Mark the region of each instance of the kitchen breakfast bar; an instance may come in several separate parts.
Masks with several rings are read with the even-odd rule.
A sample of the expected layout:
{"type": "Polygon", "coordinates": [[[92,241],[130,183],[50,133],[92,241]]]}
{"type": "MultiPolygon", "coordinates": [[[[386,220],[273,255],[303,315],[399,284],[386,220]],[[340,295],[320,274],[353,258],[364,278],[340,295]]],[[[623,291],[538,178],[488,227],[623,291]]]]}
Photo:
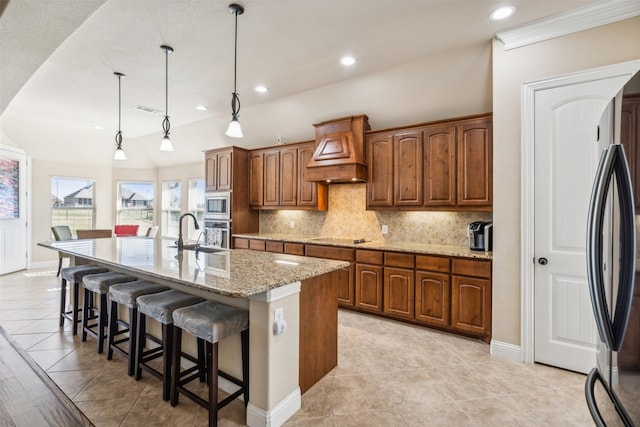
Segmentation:
{"type": "MultiPolygon", "coordinates": [[[[180,291],[233,306],[249,310],[250,360],[249,402],[246,421],[248,426],[275,426],[283,423],[301,407],[301,395],[337,365],[337,287],[340,281],[349,280],[347,270],[348,262],[248,250],[228,250],[209,252],[189,250],[180,251],[167,240],[139,237],[113,238],[43,242],[38,245],[70,255],[72,265],[89,263],[158,283],[180,291]],[[284,322],[276,329],[276,311],[284,322]]],[[[220,367],[232,374],[241,374],[240,351],[240,337],[230,337],[220,344],[220,367]]]]}

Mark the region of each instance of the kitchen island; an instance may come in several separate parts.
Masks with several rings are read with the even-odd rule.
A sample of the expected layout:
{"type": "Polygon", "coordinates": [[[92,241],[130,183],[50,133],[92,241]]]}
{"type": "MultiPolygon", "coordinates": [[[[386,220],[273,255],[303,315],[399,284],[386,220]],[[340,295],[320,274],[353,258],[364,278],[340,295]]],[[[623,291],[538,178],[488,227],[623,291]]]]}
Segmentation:
{"type": "MultiPolygon", "coordinates": [[[[38,243],[41,246],[68,254],[74,264],[91,263],[166,285],[174,289],[249,310],[250,352],[250,400],[247,410],[247,424],[251,426],[281,425],[300,408],[301,394],[337,365],[337,285],[348,278],[346,272],[347,262],[244,250],[221,251],[210,253],[190,251],[178,251],[168,240],[134,237],[121,238],[76,240],[38,243]],[[274,335],[275,311],[281,312],[287,326],[282,333],[274,335]]],[[[220,366],[232,374],[241,372],[239,355],[240,343],[239,337],[231,337],[220,346],[220,366]]]]}

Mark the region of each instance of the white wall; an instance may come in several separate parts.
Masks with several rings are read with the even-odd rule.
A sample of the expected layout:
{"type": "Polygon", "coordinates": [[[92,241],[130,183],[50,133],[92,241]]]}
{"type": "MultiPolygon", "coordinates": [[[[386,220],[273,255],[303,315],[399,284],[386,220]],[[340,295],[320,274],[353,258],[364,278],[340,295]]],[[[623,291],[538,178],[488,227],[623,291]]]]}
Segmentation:
{"type": "Polygon", "coordinates": [[[493,218],[496,232],[494,237],[493,306],[493,339],[501,342],[520,345],[520,288],[520,253],[521,151],[521,98],[522,84],[555,76],[640,58],[640,17],[631,19],[554,39],[507,51],[499,41],[493,41],[494,194],[494,213],[493,218]]]}

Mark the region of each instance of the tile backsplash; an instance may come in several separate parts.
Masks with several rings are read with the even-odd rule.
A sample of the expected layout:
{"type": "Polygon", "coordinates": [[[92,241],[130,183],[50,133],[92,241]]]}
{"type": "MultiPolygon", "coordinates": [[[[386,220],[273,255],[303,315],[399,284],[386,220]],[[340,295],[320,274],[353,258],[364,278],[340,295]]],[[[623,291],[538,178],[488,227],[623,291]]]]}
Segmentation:
{"type": "Polygon", "coordinates": [[[329,188],[329,208],[327,212],[286,210],[260,211],[260,233],[294,234],[307,236],[374,240],[391,242],[420,243],[439,245],[468,246],[467,227],[469,222],[481,220],[492,220],[492,212],[430,212],[366,211],[366,184],[331,184],[329,188]],[[389,229],[388,235],[381,234],[381,225],[387,225],[389,229]]]}

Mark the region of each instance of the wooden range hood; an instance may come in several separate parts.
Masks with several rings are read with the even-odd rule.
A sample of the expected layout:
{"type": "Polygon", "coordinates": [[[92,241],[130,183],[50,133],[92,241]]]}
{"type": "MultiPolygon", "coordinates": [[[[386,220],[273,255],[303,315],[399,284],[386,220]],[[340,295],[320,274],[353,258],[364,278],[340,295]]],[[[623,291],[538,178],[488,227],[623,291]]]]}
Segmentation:
{"type": "Polygon", "coordinates": [[[316,135],[316,144],[313,156],[307,165],[307,180],[312,181],[331,183],[360,182],[366,182],[367,174],[366,155],[364,141],[364,132],[369,130],[368,118],[365,114],[357,116],[351,116],[314,124],[316,135]]]}

